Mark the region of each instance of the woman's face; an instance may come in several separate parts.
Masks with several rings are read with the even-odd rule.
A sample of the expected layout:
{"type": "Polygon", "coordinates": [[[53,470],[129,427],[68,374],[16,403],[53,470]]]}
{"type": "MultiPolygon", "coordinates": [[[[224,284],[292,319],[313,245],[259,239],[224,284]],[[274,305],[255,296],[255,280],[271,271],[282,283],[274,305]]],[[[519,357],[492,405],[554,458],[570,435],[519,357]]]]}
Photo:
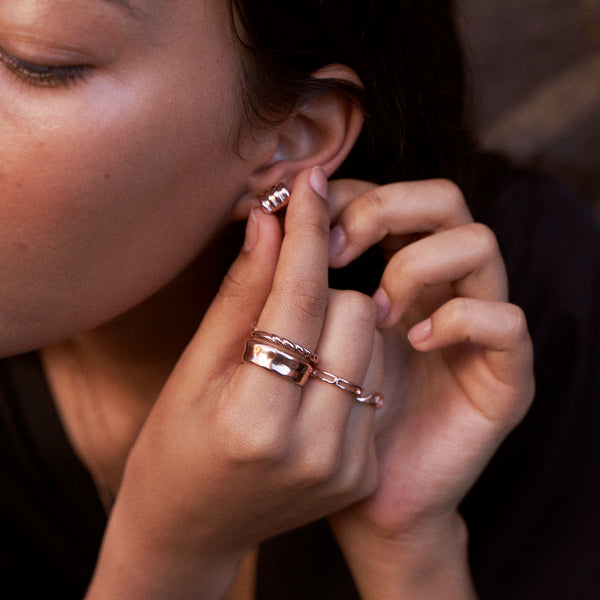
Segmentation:
{"type": "Polygon", "coordinates": [[[209,240],[227,221],[235,201],[248,191],[246,186],[255,164],[269,155],[271,142],[248,133],[241,141],[236,137],[241,120],[239,104],[238,49],[230,29],[226,1],[217,0],[0,0],[0,354],[8,354],[44,345],[109,320],[163,287],[196,256],[209,240]]]}

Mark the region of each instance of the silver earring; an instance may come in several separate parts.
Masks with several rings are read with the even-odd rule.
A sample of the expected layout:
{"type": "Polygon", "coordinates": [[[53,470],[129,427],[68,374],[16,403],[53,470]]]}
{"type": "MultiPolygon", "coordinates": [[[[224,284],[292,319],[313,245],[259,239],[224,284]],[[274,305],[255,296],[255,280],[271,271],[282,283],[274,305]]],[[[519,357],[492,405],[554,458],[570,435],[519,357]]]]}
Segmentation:
{"type": "Polygon", "coordinates": [[[286,187],[281,183],[270,188],[263,193],[259,194],[258,199],[264,211],[269,214],[277,212],[288,204],[290,193],[286,187]]]}

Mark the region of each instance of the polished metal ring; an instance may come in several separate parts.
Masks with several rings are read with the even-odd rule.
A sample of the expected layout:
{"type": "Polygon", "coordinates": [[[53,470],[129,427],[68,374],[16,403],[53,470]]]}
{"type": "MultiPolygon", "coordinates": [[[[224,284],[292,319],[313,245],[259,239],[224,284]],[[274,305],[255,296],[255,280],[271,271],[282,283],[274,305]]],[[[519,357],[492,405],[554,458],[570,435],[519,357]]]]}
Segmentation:
{"type": "Polygon", "coordinates": [[[271,344],[265,343],[256,339],[247,339],[243,357],[243,361],[249,363],[259,366],[291,381],[296,384],[301,386],[305,384],[311,374],[312,368],[310,364],[287,352],[271,344]]]}
{"type": "Polygon", "coordinates": [[[307,348],[295,343],[288,339],[277,335],[260,330],[257,330],[256,325],[254,325],[251,330],[251,334],[253,337],[269,341],[279,346],[297,353],[314,365],[318,362],[318,355],[307,348]]]}
{"type": "Polygon", "coordinates": [[[258,195],[258,199],[264,211],[269,214],[276,212],[284,207],[288,204],[290,193],[283,183],[281,183],[258,195]]]}

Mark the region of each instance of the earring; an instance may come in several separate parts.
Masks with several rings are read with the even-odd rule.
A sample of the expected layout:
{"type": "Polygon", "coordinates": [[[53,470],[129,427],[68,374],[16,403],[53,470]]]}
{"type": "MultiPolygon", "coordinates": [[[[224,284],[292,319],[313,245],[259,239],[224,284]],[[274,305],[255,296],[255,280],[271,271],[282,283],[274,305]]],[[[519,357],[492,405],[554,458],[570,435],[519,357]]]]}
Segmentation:
{"type": "Polygon", "coordinates": [[[269,214],[274,213],[285,207],[288,203],[290,193],[286,187],[281,183],[267,190],[259,195],[258,199],[264,211],[269,214]]]}

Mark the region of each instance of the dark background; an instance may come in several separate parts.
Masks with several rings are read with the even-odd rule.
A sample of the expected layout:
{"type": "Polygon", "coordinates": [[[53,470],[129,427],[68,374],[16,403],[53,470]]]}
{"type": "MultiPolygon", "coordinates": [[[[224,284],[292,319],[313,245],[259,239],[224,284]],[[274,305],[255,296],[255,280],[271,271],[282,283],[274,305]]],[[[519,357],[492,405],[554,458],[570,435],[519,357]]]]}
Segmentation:
{"type": "Polygon", "coordinates": [[[475,97],[472,113],[481,140],[486,147],[503,151],[520,164],[550,173],[588,199],[600,221],[600,0],[457,0],[470,64],[475,97]]]}

